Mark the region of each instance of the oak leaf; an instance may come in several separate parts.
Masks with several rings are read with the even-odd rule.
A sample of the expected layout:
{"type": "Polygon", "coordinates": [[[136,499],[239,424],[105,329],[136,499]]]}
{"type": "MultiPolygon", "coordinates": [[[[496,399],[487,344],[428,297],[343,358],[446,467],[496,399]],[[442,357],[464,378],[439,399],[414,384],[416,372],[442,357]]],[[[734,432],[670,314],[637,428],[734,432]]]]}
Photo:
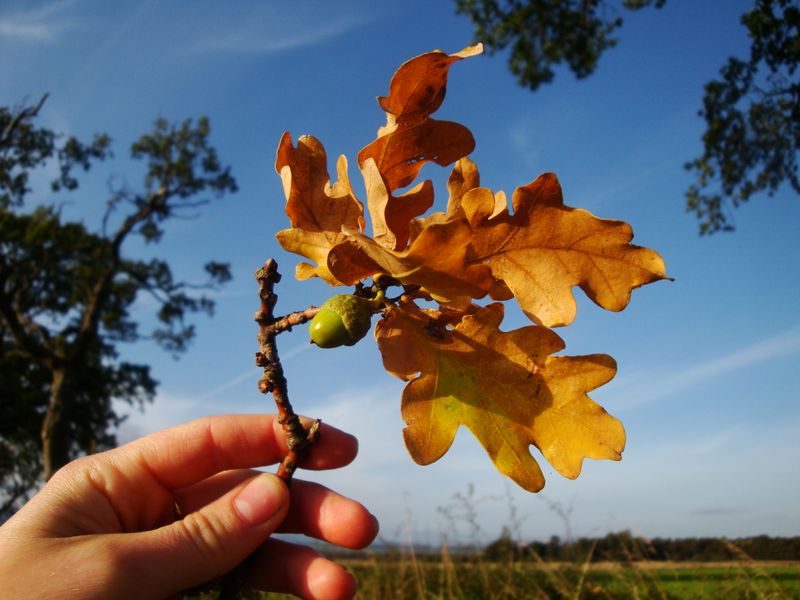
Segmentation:
{"type": "Polygon", "coordinates": [[[288,132],[283,134],[277,151],[276,168],[281,177],[286,198],[286,213],[290,220],[291,228],[279,232],[276,237],[283,248],[317,262],[317,266],[303,262],[297,264],[296,277],[303,280],[317,275],[333,286],[343,284],[332,275],[327,266],[329,250],[347,238],[341,231],[343,225],[359,231],[364,229],[363,207],[352,191],[347,172],[347,162],[345,156],[340,156],[337,162],[337,181],[331,184],[327,169],[327,157],[322,144],[312,136],[300,136],[296,149],[288,132]]]}
{"type": "Polygon", "coordinates": [[[459,426],[465,425],[480,442],[498,469],[526,490],[536,492],[544,486],[542,470],[531,454],[529,445],[534,444],[558,473],[573,479],[579,475],[584,458],[619,460],[625,444],[625,434],[621,423],[588,397],[587,393],[609,381],[615,374],[616,366],[612,358],[604,355],[553,358],[553,353],[563,349],[563,342],[552,330],[539,326],[529,326],[509,332],[499,330],[503,317],[503,304],[493,303],[464,318],[455,328],[437,327],[436,311],[423,311],[408,301],[388,309],[377,325],[375,333],[386,370],[408,383],[403,392],[401,408],[406,427],[403,432],[407,447],[413,459],[420,464],[429,464],[439,459],[450,447],[459,426]]]}
{"type": "Polygon", "coordinates": [[[373,159],[369,158],[362,167],[362,173],[367,191],[367,204],[371,219],[374,241],[391,250],[401,250],[406,247],[409,237],[412,219],[422,214],[432,206],[434,199],[433,183],[428,179],[402,195],[395,196],[389,190],[373,159]]]}
{"type": "Polygon", "coordinates": [[[430,225],[443,223],[465,217],[461,204],[462,197],[470,190],[478,187],[480,179],[477,165],[467,157],[463,157],[456,162],[447,182],[448,196],[446,212],[435,212],[422,218],[413,219],[409,224],[410,233],[409,238],[412,243],[420,232],[430,225]]]}
{"type": "Polygon", "coordinates": [[[362,168],[369,158],[374,160],[390,191],[405,187],[414,180],[425,162],[433,161],[442,166],[447,165],[467,155],[474,149],[475,143],[471,133],[465,126],[453,122],[430,119],[429,115],[437,110],[444,99],[449,68],[455,62],[482,52],[482,45],[477,44],[452,55],[437,51],[418,56],[401,65],[392,78],[388,96],[378,98],[379,105],[387,114],[387,124],[379,129],[377,139],[362,149],[357,157],[362,168]]]}
{"type": "Polygon", "coordinates": [[[408,249],[398,252],[387,249],[371,238],[355,230],[343,229],[348,239],[331,250],[328,260],[328,267],[335,278],[347,284],[378,274],[386,274],[404,284],[420,286],[436,300],[443,303],[468,304],[472,298],[483,298],[495,283],[489,267],[480,264],[470,265],[466,264],[466,256],[472,233],[466,221],[462,219],[431,225],[422,230],[408,249]]]}
{"type": "Polygon", "coordinates": [[[550,327],[566,325],[573,321],[577,310],[571,287],[580,286],[591,300],[605,309],[619,311],[627,307],[632,289],[667,277],[663,260],[655,251],[628,243],[633,237],[632,228],[625,222],[598,218],[585,210],[572,208],[564,204],[560,185],[554,173],[547,173],[525,186],[517,188],[512,198],[513,216],[498,200],[498,196],[483,188],[470,189],[462,198],[461,205],[473,231],[469,264],[490,265],[494,277],[506,284],[524,311],[533,321],[550,327]]]}

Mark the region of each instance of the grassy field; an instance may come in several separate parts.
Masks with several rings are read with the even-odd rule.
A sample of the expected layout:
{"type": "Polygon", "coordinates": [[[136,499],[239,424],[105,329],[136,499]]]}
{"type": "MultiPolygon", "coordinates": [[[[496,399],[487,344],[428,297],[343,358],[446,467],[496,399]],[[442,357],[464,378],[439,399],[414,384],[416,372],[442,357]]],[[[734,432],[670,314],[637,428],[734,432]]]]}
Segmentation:
{"type": "MultiPolygon", "coordinates": [[[[489,562],[478,559],[451,559],[445,551],[439,560],[422,559],[411,554],[400,558],[377,555],[368,558],[346,559],[341,562],[358,577],[360,584],[359,598],[365,600],[444,600],[591,599],[598,598],[683,600],[694,599],[800,599],[800,563],[735,562],[727,563],[607,563],[557,564],[541,562],[489,562]]],[[[252,598],[275,600],[289,597],[276,594],[261,594],[252,598]]]]}
{"type": "Polygon", "coordinates": [[[359,598],[392,600],[431,599],[518,599],[639,598],[678,599],[722,598],[729,599],[800,599],[800,564],[681,564],[645,563],[621,564],[601,563],[577,565],[521,562],[504,564],[475,561],[454,562],[446,560],[439,562],[403,561],[391,563],[378,559],[352,562],[346,566],[357,575],[361,584],[359,598]]]}

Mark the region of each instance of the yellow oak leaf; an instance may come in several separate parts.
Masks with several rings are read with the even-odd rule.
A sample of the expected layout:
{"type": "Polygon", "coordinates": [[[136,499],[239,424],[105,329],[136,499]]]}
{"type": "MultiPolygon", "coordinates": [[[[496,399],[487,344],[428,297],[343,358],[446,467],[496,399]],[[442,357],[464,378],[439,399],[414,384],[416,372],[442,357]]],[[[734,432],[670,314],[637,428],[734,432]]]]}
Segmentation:
{"type": "Polygon", "coordinates": [[[512,198],[513,216],[496,195],[486,188],[475,188],[468,191],[461,200],[461,206],[473,230],[468,263],[490,265],[494,277],[506,284],[524,311],[533,321],[550,327],[567,325],[575,319],[576,305],[571,288],[577,285],[598,305],[608,310],[619,311],[627,306],[632,290],[645,284],[668,278],[662,258],[653,250],[630,244],[633,234],[631,227],[625,222],[598,218],[587,211],[564,206],[560,184],[554,174],[548,172],[525,186],[517,188],[512,198]]]}
{"type": "Polygon", "coordinates": [[[328,260],[328,268],[336,278],[346,284],[378,274],[386,274],[405,284],[420,286],[439,302],[451,304],[469,304],[470,299],[484,297],[495,283],[490,270],[486,265],[467,265],[465,259],[472,233],[466,221],[462,219],[431,225],[422,231],[407,250],[397,252],[387,249],[371,238],[354,230],[343,229],[349,239],[331,250],[328,260]]]}
{"type": "Polygon", "coordinates": [[[432,311],[423,311],[411,302],[403,302],[388,309],[376,326],[375,334],[386,370],[408,383],[403,392],[401,408],[405,424],[404,438],[411,457],[420,464],[430,464],[444,455],[451,445],[459,425],[466,426],[480,442],[500,472],[509,477],[526,490],[539,491],[545,483],[541,469],[531,454],[530,446],[535,445],[557,472],[570,479],[579,476],[584,458],[620,460],[625,443],[625,434],[621,423],[588,397],[588,392],[608,382],[617,371],[613,358],[603,355],[552,357],[553,353],[563,349],[563,342],[552,330],[539,326],[530,326],[504,333],[499,328],[503,318],[503,305],[495,302],[465,317],[453,328],[439,326],[432,311]]]}
{"type": "Polygon", "coordinates": [[[293,146],[291,136],[284,132],[277,151],[276,168],[281,177],[286,198],[286,212],[293,227],[279,232],[276,237],[283,248],[314,261],[318,266],[303,262],[297,264],[296,275],[300,280],[318,275],[331,285],[342,285],[327,269],[327,261],[329,250],[347,238],[340,231],[344,225],[362,232],[364,228],[363,206],[352,191],[347,172],[347,162],[345,156],[340,156],[337,162],[337,181],[331,184],[327,169],[327,157],[322,144],[312,136],[302,136],[298,139],[297,148],[293,146]]]}
{"type": "Polygon", "coordinates": [[[378,130],[378,138],[360,151],[358,156],[359,164],[363,167],[369,158],[374,160],[390,191],[407,186],[414,180],[425,162],[433,161],[442,166],[449,164],[470,153],[475,147],[474,138],[467,128],[457,123],[430,119],[429,115],[439,108],[445,96],[449,67],[455,62],[482,52],[482,45],[478,44],[451,55],[437,50],[418,56],[401,65],[391,80],[388,96],[378,98],[379,105],[387,114],[387,124],[378,130]]]}

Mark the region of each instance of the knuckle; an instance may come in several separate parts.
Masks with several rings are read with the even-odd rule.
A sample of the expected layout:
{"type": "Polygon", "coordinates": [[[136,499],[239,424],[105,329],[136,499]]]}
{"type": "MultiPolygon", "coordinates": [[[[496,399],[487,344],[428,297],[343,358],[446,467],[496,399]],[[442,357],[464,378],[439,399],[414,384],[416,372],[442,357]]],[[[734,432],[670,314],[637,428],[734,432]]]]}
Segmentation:
{"type": "Polygon", "coordinates": [[[227,540],[227,529],[223,521],[217,515],[203,511],[197,511],[190,514],[180,521],[181,533],[189,540],[197,555],[197,559],[208,565],[219,565],[230,561],[227,540]]]}

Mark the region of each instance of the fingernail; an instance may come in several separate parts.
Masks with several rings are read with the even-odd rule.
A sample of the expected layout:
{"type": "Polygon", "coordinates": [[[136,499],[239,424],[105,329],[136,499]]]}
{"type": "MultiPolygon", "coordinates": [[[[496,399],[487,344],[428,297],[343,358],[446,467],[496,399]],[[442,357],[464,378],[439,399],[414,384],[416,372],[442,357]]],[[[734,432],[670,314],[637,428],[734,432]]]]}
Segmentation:
{"type": "Polygon", "coordinates": [[[266,522],[276,515],[286,501],[287,496],[284,484],[274,475],[264,473],[255,477],[247,483],[234,500],[234,506],[244,521],[252,525],[256,525],[266,522]]]}

